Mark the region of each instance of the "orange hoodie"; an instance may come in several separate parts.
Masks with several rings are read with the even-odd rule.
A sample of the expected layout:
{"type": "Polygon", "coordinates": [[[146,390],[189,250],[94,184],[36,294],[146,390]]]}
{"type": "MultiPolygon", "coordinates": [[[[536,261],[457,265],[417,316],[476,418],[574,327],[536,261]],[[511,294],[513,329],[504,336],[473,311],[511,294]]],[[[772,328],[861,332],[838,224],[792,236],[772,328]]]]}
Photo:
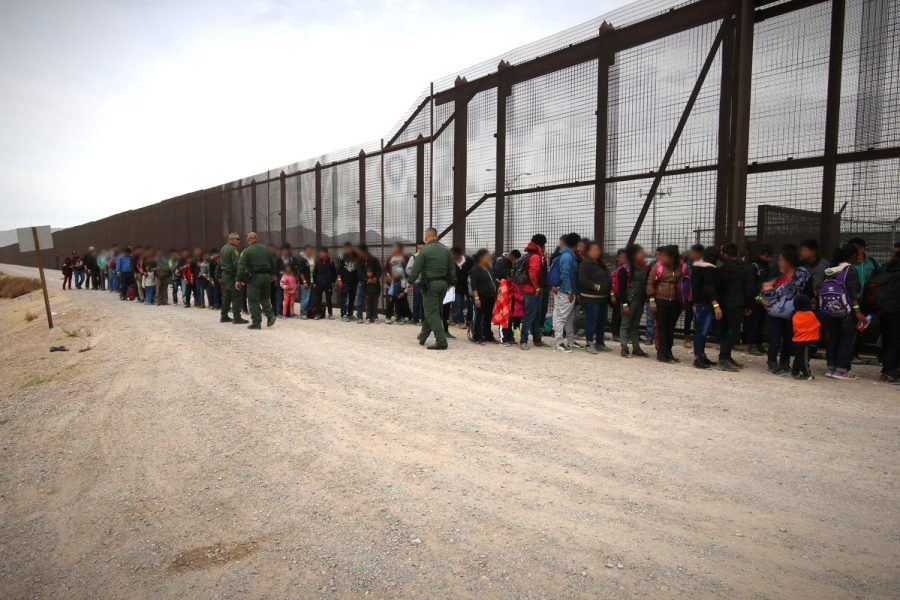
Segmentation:
{"type": "Polygon", "coordinates": [[[809,310],[795,312],[792,318],[793,334],[792,340],[795,342],[807,342],[818,341],[820,337],[820,322],[814,313],[809,310]]]}

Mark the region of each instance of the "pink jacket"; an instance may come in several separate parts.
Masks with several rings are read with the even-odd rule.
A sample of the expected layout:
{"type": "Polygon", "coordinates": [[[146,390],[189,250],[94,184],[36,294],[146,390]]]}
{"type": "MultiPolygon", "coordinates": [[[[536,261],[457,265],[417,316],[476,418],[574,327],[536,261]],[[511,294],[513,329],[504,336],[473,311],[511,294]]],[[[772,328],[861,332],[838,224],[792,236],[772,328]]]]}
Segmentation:
{"type": "Polygon", "coordinates": [[[298,281],[296,275],[292,273],[286,273],[282,275],[280,283],[281,287],[285,292],[290,293],[296,293],[298,286],[298,281]]]}

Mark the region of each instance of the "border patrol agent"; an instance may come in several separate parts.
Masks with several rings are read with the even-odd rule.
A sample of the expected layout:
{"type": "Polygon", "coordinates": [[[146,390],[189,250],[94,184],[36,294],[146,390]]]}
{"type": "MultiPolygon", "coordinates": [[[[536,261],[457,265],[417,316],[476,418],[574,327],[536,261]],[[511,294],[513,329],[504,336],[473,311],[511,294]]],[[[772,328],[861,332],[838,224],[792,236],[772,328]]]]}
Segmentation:
{"type": "Polygon", "coordinates": [[[268,248],[260,243],[256,232],[249,232],[246,237],[248,247],[242,252],[238,261],[235,289],[240,290],[243,286],[247,285],[247,298],[252,322],[248,329],[261,329],[262,312],[267,316],[267,326],[271,327],[276,321],[274,312],[271,303],[271,285],[276,273],[276,257],[268,248]]]}
{"type": "Polygon", "coordinates": [[[238,233],[233,232],[229,234],[227,243],[221,248],[219,266],[221,273],[220,281],[222,293],[220,322],[239,324],[248,323],[241,315],[241,293],[236,289],[235,284],[239,258],[241,253],[239,249],[240,237],[238,233]],[[229,317],[229,308],[233,317],[229,317]]]}
{"type": "Polygon", "coordinates": [[[421,331],[418,336],[419,345],[424,345],[430,334],[434,334],[436,342],[427,348],[431,350],[445,350],[448,346],[441,316],[443,303],[448,288],[456,279],[456,266],[447,248],[438,241],[436,228],[427,228],[424,237],[425,245],[416,255],[409,277],[410,282],[420,281],[423,292],[424,317],[421,331]]]}

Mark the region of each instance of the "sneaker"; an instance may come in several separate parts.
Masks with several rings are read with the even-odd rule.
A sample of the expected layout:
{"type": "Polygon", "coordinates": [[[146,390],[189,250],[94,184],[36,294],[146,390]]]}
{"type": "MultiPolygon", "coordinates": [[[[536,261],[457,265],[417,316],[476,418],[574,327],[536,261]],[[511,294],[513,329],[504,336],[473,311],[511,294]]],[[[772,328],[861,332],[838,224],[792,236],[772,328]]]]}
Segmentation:
{"type": "Polygon", "coordinates": [[[725,359],[720,359],[720,362],[726,362],[736,369],[743,369],[744,365],[741,364],[736,362],[733,358],[729,358],[725,359]]]}
{"type": "Polygon", "coordinates": [[[456,336],[455,336],[451,333],[448,331],[449,332],[445,332],[445,337],[448,339],[456,339],[456,336]]]}
{"type": "Polygon", "coordinates": [[[527,342],[524,342],[519,344],[519,346],[521,350],[525,351],[529,350],[529,346],[528,346],[527,342]]]}
{"type": "Polygon", "coordinates": [[[389,325],[394,323],[394,322],[393,318],[387,318],[384,323],[389,325]]]}
{"type": "Polygon", "coordinates": [[[610,348],[603,343],[599,342],[595,344],[596,349],[600,352],[610,352],[612,348],[610,348]]]}
{"type": "MultiPolygon", "coordinates": [[[[722,371],[729,372],[737,372],[740,370],[736,367],[735,367],[729,362],[725,360],[721,360],[718,364],[717,368],[722,371]]],[[[713,364],[709,366],[714,366],[716,363],[711,363],[713,364]]]]}
{"type": "Polygon", "coordinates": [[[363,324],[365,322],[364,319],[360,318],[356,320],[358,324],[363,324]]]}
{"type": "Polygon", "coordinates": [[[858,375],[851,371],[835,370],[832,376],[834,379],[852,380],[858,379],[858,375]]]}
{"type": "Polygon", "coordinates": [[[716,362],[712,361],[705,355],[704,354],[701,358],[708,366],[712,367],[717,366],[716,362]]]}
{"type": "Polygon", "coordinates": [[[534,340],[533,345],[536,347],[548,347],[548,344],[544,343],[543,341],[538,339],[539,340],[534,340]]]}
{"type": "Polygon", "coordinates": [[[628,348],[626,347],[622,347],[620,353],[620,355],[624,358],[631,358],[631,354],[628,348]]]}
{"type": "Polygon", "coordinates": [[[569,344],[568,345],[569,348],[574,349],[580,349],[584,347],[579,343],[580,342],[574,341],[569,344]]]}
{"type": "Polygon", "coordinates": [[[598,351],[594,342],[588,342],[585,348],[585,351],[590,354],[598,354],[598,351]]]}
{"type": "Polygon", "coordinates": [[[708,363],[701,358],[696,358],[693,362],[693,366],[698,369],[710,369],[711,367],[708,363]]]}
{"type": "Polygon", "coordinates": [[[757,346],[752,346],[748,348],[747,353],[752,356],[764,356],[766,353],[761,347],[757,346]]]}
{"type": "Polygon", "coordinates": [[[327,318],[329,320],[333,320],[336,318],[333,315],[329,314],[327,318]]]}
{"type": "Polygon", "coordinates": [[[776,363],[768,363],[767,372],[773,375],[782,375],[783,373],[780,366],[776,363]]]}
{"type": "Polygon", "coordinates": [[[509,347],[513,346],[514,343],[506,340],[502,340],[500,343],[500,346],[505,347],[509,347]]]}
{"type": "Polygon", "coordinates": [[[891,375],[887,373],[882,373],[879,378],[880,381],[886,383],[895,385],[900,384],[900,378],[891,375]]]}
{"type": "Polygon", "coordinates": [[[559,352],[568,353],[570,353],[574,350],[568,346],[563,343],[560,343],[555,346],[555,350],[559,352]]]}

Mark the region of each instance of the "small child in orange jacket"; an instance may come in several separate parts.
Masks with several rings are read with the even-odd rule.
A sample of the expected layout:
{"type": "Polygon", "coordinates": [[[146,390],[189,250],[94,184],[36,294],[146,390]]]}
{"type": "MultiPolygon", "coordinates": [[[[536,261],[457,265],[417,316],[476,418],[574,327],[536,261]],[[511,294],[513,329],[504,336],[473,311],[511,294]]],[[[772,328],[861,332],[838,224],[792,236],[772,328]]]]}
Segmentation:
{"type": "Polygon", "coordinates": [[[790,375],[795,379],[802,380],[811,380],[815,378],[811,373],[809,363],[809,348],[819,341],[821,325],[817,316],[812,310],[810,298],[804,294],[800,294],[795,297],[794,302],[795,311],[792,317],[794,359],[790,375]]]}

